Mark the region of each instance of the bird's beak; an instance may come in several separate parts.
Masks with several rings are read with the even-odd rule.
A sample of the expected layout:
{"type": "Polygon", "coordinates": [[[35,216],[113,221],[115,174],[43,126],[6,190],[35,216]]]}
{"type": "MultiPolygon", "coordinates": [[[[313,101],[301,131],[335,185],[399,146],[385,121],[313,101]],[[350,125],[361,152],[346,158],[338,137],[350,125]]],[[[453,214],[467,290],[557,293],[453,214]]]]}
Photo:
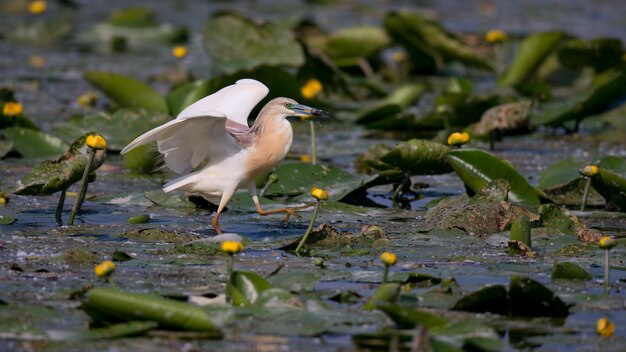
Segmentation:
{"type": "Polygon", "coordinates": [[[319,118],[329,118],[330,114],[325,111],[313,108],[300,104],[287,104],[287,108],[293,111],[295,116],[300,117],[304,119],[308,119],[316,117],[319,118]]]}

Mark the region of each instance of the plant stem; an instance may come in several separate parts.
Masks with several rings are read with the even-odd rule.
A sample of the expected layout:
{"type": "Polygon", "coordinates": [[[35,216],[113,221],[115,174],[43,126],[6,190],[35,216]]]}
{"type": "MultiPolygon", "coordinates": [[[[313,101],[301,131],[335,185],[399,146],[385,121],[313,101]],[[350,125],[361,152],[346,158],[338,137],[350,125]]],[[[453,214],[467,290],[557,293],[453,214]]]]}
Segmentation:
{"type": "Polygon", "coordinates": [[[265,196],[264,195],[272,184],[276,183],[274,182],[277,182],[270,178],[265,184],[259,193],[259,196],[261,197],[265,196]]]}
{"type": "Polygon", "coordinates": [[[297,247],[295,251],[296,255],[298,253],[306,241],[312,229],[314,223],[318,214],[321,202],[319,200],[316,202],[316,206],[312,217],[308,227],[303,237],[297,247]]]}
{"type": "Polygon", "coordinates": [[[389,270],[389,265],[385,265],[384,273],[383,278],[382,284],[383,282],[383,284],[387,283],[389,270]]]}
{"type": "Polygon", "coordinates": [[[232,274],[234,263],[234,255],[230,254],[227,256],[229,257],[227,261],[227,281],[225,294],[225,298],[227,303],[231,303],[230,286],[230,279],[232,274]]]}
{"type": "Polygon", "coordinates": [[[315,124],[313,121],[309,121],[311,134],[311,162],[314,166],[317,162],[316,153],[316,139],[315,124]]]}
{"type": "Polygon", "coordinates": [[[585,185],[584,192],[582,200],[581,209],[581,211],[585,211],[586,204],[591,183],[591,179],[590,177],[586,177],[587,181],[585,185]]]}
{"type": "Polygon", "coordinates": [[[609,280],[610,282],[609,273],[609,249],[605,249],[604,271],[604,294],[607,295],[609,294],[609,280]]]}
{"type": "Polygon", "coordinates": [[[55,214],[55,218],[58,224],[62,226],[62,221],[61,216],[66,196],[67,189],[65,189],[61,191],[61,193],[57,206],[55,214]]]}
{"type": "Polygon", "coordinates": [[[81,186],[73,206],[68,223],[68,225],[73,225],[74,219],[81,206],[81,198],[84,198],[83,194],[85,194],[87,190],[87,183],[88,185],[87,179],[90,172],[91,165],[94,159],[96,151],[91,148],[91,152],[89,156],[81,182],[81,186]]]}

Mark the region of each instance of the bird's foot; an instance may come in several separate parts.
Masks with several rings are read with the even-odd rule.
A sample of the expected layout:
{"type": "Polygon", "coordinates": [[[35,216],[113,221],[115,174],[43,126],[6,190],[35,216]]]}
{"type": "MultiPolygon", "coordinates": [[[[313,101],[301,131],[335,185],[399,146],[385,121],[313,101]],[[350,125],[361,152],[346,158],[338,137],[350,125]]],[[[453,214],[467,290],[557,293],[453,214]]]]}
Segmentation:
{"type": "Polygon", "coordinates": [[[302,218],[302,216],[295,211],[300,210],[308,208],[314,205],[316,203],[310,203],[305,205],[301,206],[285,208],[283,210],[286,214],[283,220],[284,224],[288,222],[291,216],[293,216],[297,218],[302,218]]]}

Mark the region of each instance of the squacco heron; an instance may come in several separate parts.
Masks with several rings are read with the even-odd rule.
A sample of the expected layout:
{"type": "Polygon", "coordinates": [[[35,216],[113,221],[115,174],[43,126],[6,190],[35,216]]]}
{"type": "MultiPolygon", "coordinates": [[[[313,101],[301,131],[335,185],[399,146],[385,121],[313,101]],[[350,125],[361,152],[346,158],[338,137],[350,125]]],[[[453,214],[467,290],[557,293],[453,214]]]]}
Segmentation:
{"type": "Polygon", "coordinates": [[[194,103],[182,111],[174,120],[148,131],[131,142],[120,152],[124,154],[138,146],[156,141],[159,152],[164,156],[165,166],[181,176],[163,185],[164,192],[179,190],[200,195],[218,204],[218,208],[212,220],[212,225],[218,234],[222,233],[219,223],[219,216],[237,189],[247,188],[260,215],[286,213],[285,221],[298,210],[309,206],[280,208],[266,211],[261,206],[256,190],[255,177],[272,169],[285,158],[292,144],[293,134],[291,124],[286,118],[290,116],[304,116],[329,117],[328,113],[299,104],[293,99],[281,97],[269,101],[260,112],[251,128],[248,124],[248,116],[252,110],[268,93],[269,89],[263,83],[250,79],[242,79],[231,85],[194,103]]]}

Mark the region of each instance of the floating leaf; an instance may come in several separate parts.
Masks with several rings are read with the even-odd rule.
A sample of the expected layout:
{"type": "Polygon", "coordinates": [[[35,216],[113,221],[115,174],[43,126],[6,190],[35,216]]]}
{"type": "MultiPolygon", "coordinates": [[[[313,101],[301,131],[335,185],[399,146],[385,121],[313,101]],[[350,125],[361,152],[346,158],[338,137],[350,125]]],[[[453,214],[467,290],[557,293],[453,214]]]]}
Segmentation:
{"type": "Polygon", "coordinates": [[[216,91],[210,81],[196,81],[179,86],[168,94],[166,98],[169,108],[171,116],[176,116],[190,105],[216,91]]]}
{"type": "Polygon", "coordinates": [[[204,43],[211,58],[213,71],[221,73],[231,74],[243,69],[252,69],[264,65],[298,67],[304,63],[304,54],[300,46],[289,29],[275,24],[267,23],[263,25],[259,25],[248,19],[230,14],[226,14],[215,17],[207,22],[204,32],[204,43]]]}
{"type": "Polygon", "coordinates": [[[600,237],[602,237],[601,233],[592,231],[574,215],[567,210],[559,207],[553,204],[543,204],[538,209],[542,226],[548,227],[556,230],[564,234],[575,235],[580,240],[586,242],[599,240],[600,237]]]}
{"type": "Polygon", "coordinates": [[[133,257],[124,252],[120,251],[114,251],[112,255],[112,257],[113,261],[122,262],[128,261],[134,259],[133,257]]]}
{"type": "Polygon", "coordinates": [[[365,310],[372,310],[376,308],[378,304],[383,303],[395,303],[400,291],[401,283],[382,283],[376,290],[364,305],[363,308],[365,310]]]}
{"type": "Polygon", "coordinates": [[[370,107],[363,110],[357,114],[357,123],[364,124],[368,124],[399,113],[406,109],[417,100],[426,89],[425,85],[419,84],[409,84],[401,87],[392,92],[389,96],[370,107]]]}
{"type": "Polygon", "coordinates": [[[87,300],[84,305],[88,308],[88,313],[92,310],[98,311],[110,316],[127,320],[139,320],[156,321],[161,327],[194,331],[209,331],[218,330],[204,311],[198,307],[185,303],[152,295],[127,292],[111,288],[100,287],[90,289],[87,294],[87,300]]]}
{"type": "Polygon", "coordinates": [[[89,131],[94,130],[101,134],[107,140],[107,149],[113,151],[119,151],[136,137],[151,129],[172,120],[169,115],[162,113],[154,113],[141,109],[122,108],[117,110],[113,114],[104,113],[100,113],[79,118],[65,124],[57,125],[53,130],[66,140],[71,140],[89,131]]]}
{"type": "Polygon", "coordinates": [[[11,30],[6,35],[7,40],[14,44],[22,45],[26,44],[36,46],[50,47],[57,43],[69,35],[75,22],[74,18],[63,15],[51,20],[39,19],[26,21],[14,26],[10,26],[11,30]]]}
{"type": "Polygon", "coordinates": [[[380,157],[381,161],[389,165],[396,167],[405,172],[411,175],[428,175],[446,173],[453,171],[445,158],[451,149],[447,146],[440,143],[423,140],[413,139],[405,142],[401,142],[384,155],[380,157]]]}
{"type": "Polygon", "coordinates": [[[432,72],[435,68],[440,68],[444,62],[459,61],[468,65],[493,71],[493,65],[487,58],[478,53],[474,49],[463,43],[447,32],[437,23],[427,19],[416,13],[408,12],[392,12],[385,16],[384,21],[385,28],[394,40],[404,47],[412,58],[412,62],[419,70],[432,72]]]}
{"type": "Polygon", "coordinates": [[[568,306],[553,292],[538,282],[531,279],[517,276],[513,276],[510,283],[509,294],[511,301],[511,311],[514,316],[535,317],[559,317],[563,318],[568,316],[569,312],[568,306]]]}
{"type": "Polygon", "coordinates": [[[626,68],[617,68],[608,70],[596,76],[594,80],[594,86],[589,88],[583,93],[576,97],[564,103],[554,103],[546,104],[541,107],[541,113],[531,116],[531,123],[536,126],[542,125],[557,126],[569,121],[579,121],[588,116],[604,112],[610,105],[621,97],[626,89],[626,68]]]}
{"type": "Polygon", "coordinates": [[[233,271],[230,277],[226,288],[229,292],[232,299],[232,304],[235,306],[248,306],[254,304],[257,300],[262,292],[273,287],[267,280],[252,272],[245,272],[233,271]]]}
{"type": "Polygon", "coordinates": [[[575,39],[569,41],[559,48],[557,52],[557,56],[559,61],[563,66],[573,68],[593,67],[596,72],[601,72],[607,69],[617,66],[622,62],[621,57],[624,51],[620,40],[613,38],[598,38],[589,40],[575,39]]]}
{"type": "Polygon", "coordinates": [[[555,31],[543,32],[532,34],[525,38],[519,46],[517,53],[511,65],[499,80],[500,84],[506,86],[517,86],[524,82],[534,75],[541,65],[552,52],[557,48],[557,44],[565,37],[564,33],[555,31]]]}
{"type": "Polygon", "coordinates": [[[5,135],[12,141],[13,148],[26,158],[38,158],[54,156],[62,154],[68,149],[68,145],[66,144],[59,138],[39,131],[28,128],[16,127],[5,128],[4,131],[5,135]]]}
{"type": "Polygon", "coordinates": [[[271,276],[268,280],[273,286],[293,292],[313,291],[319,280],[313,272],[291,271],[292,272],[280,273],[271,276]]]}
{"type": "Polygon", "coordinates": [[[113,236],[117,238],[125,238],[131,240],[146,242],[157,242],[180,243],[185,243],[193,240],[197,240],[198,236],[194,234],[183,232],[179,230],[169,230],[157,228],[141,228],[139,229],[132,229],[120,234],[113,236]]]}
{"type": "Polygon", "coordinates": [[[130,8],[120,9],[112,12],[107,21],[110,24],[114,26],[132,28],[137,28],[154,27],[158,25],[158,23],[153,12],[148,7],[132,7],[130,8]]]}
{"type": "Polygon", "coordinates": [[[15,222],[16,220],[15,218],[9,215],[0,215],[0,225],[9,225],[15,222]]]}
{"type": "Polygon", "coordinates": [[[507,197],[509,201],[527,206],[535,206],[539,205],[538,191],[528,184],[525,178],[518,173],[509,163],[505,162],[491,154],[481,150],[464,149],[451,151],[447,156],[448,161],[452,167],[463,181],[465,185],[475,192],[481,191],[488,182],[499,179],[504,179],[510,184],[510,190],[507,197]]]}
{"type": "Polygon", "coordinates": [[[160,325],[156,322],[152,321],[131,321],[126,323],[120,323],[101,328],[92,328],[84,332],[78,332],[70,335],[67,339],[70,340],[84,341],[99,340],[109,340],[122,337],[139,336],[151,330],[155,329],[160,325]]]}
{"type": "Polygon", "coordinates": [[[557,279],[572,280],[589,280],[593,277],[584,269],[578,265],[570,262],[563,262],[561,263],[554,263],[552,271],[551,276],[553,280],[557,279]]]}
{"type": "Polygon", "coordinates": [[[365,58],[379,51],[389,44],[390,40],[387,34],[382,28],[371,26],[357,26],[339,30],[329,35],[324,46],[324,51],[332,58],[334,62],[340,66],[345,64],[352,65],[356,64],[359,58],[365,58]]]}
{"type": "MultiPolygon", "coordinates": [[[[44,161],[37,165],[17,183],[14,193],[22,195],[49,195],[66,189],[82,178],[91,150],[85,143],[87,135],[94,133],[90,132],[78,138],[60,158],[54,161],[44,161]]],[[[105,150],[97,150],[96,154],[90,169],[95,170],[103,164],[106,157],[105,150]]]]}
{"type": "Polygon", "coordinates": [[[429,328],[445,325],[449,322],[440,316],[423,310],[407,308],[408,307],[402,307],[394,303],[384,302],[380,302],[376,304],[376,308],[381,310],[387,314],[396,324],[400,329],[412,329],[419,325],[429,328]]]}
{"type": "Polygon", "coordinates": [[[117,104],[123,107],[142,108],[151,111],[168,113],[168,108],[165,99],[160,93],[148,85],[133,78],[110,72],[100,71],[88,71],[84,73],[84,78],[88,81],[95,87],[99,89],[110,99],[117,104]]]}
{"type": "Polygon", "coordinates": [[[486,135],[493,131],[506,132],[519,130],[528,128],[530,111],[533,102],[527,101],[522,102],[508,103],[493,107],[484,112],[479,122],[472,127],[472,133],[479,136],[482,135],[486,135]]]}
{"type": "Polygon", "coordinates": [[[564,187],[572,182],[581,178],[579,171],[583,167],[585,166],[585,163],[576,161],[576,159],[572,157],[562,160],[550,166],[541,173],[539,184],[540,188],[547,191],[564,187]]]}
{"type": "Polygon", "coordinates": [[[509,308],[509,302],[507,289],[501,285],[494,285],[485,287],[466,295],[456,302],[456,303],[452,309],[457,310],[481,313],[489,312],[490,313],[504,315],[508,314],[509,308]]]}

